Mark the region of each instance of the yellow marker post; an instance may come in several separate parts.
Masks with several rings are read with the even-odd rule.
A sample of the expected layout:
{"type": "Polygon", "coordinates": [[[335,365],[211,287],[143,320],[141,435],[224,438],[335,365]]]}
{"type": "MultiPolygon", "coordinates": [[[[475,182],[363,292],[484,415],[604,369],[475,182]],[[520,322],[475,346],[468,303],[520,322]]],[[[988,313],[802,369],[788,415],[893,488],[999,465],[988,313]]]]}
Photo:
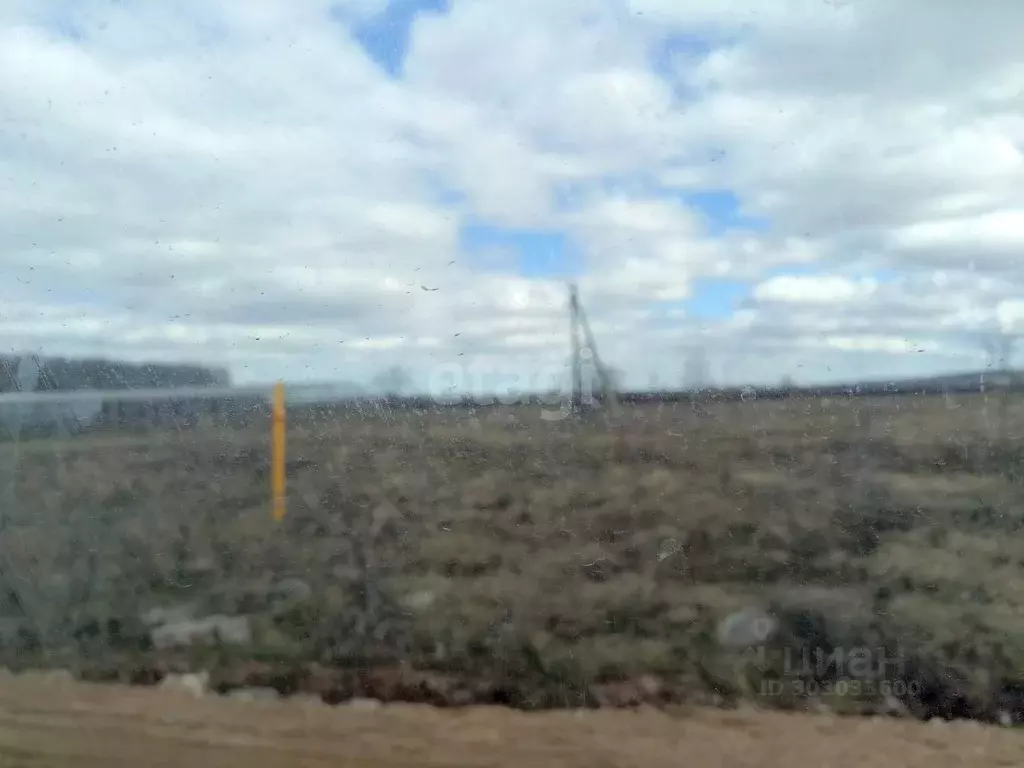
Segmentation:
{"type": "Polygon", "coordinates": [[[286,483],[285,460],[285,391],[283,382],[278,382],[274,388],[273,395],[271,444],[272,451],[271,462],[272,494],[273,516],[276,521],[282,521],[286,510],[285,499],[286,483]]]}

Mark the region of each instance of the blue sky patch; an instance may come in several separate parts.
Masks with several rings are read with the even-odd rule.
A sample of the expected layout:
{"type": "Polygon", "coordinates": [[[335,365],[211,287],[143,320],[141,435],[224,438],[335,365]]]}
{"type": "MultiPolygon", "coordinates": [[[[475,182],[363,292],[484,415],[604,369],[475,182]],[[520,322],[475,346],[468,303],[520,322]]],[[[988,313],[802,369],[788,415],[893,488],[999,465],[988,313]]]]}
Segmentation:
{"type": "Polygon", "coordinates": [[[726,278],[706,277],[693,280],[691,297],[679,303],[690,317],[705,320],[722,320],[732,315],[751,294],[753,286],[752,282],[726,278]]]}
{"type": "Polygon", "coordinates": [[[654,45],[651,56],[651,62],[654,69],[661,76],[674,76],[677,66],[682,63],[696,62],[707,56],[715,47],[712,41],[706,37],[692,34],[681,33],[669,35],[654,45]]]}
{"type": "Polygon", "coordinates": [[[637,199],[647,198],[679,201],[688,207],[697,210],[705,219],[709,235],[717,236],[732,230],[767,231],[771,225],[768,220],[746,214],[742,209],[742,202],[737,194],[729,189],[713,189],[684,190],[660,185],[648,174],[607,176],[599,181],[582,184],[564,184],[555,191],[556,204],[561,212],[570,212],[579,208],[595,196],[624,195],[637,199]]]}
{"type": "Polygon", "coordinates": [[[75,3],[64,0],[63,2],[51,3],[39,3],[35,10],[39,22],[45,27],[66,39],[79,43],[86,39],[86,31],[81,18],[80,8],[75,3]]]}
{"type": "Polygon", "coordinates": [[[467,204],[467,197],[465,193],[443,179],[439,177],[434,177],[426,179],[426,183],[429,188],[432,195],[439,204],[451,208],[456,208],[467,204]]]}
{"type": "MultiPolygon", "coordinates": [[[[727,278],[709,277],[696,278],[693,282],[691,296],[687,299],[677,302],[666,303],[665,307],[679,307],[685,309],[688,316],[699,320],[718,321],[728,318],[751,301],[754,287],[759,283],[775,277],[790,276],[819,276],[841,274],[833,270],[823,269],[821,265],[790,265],[767,270],[759,279],[750,281],[727,278]]],[[[898,278],[898,273],[887,270],[847,276],[853,278],[874,278],[880,283],[891,282],[898,278]]]]}
{"type": "MultiPolygon", "coordinates": [[[[758,279],[749,281],[728,278],[706,277],[693,280],[691,297],[675,304],[684,308],[689,316],[697,319],[715,321],[726,319],[751,301],[754,287],[758,284],[773,278],[786,276],[807,277],[844,274],[835,270],[824,268],[820,265],[795,264],[767,269],[758,279]]],[[[844,275],[851,278],[873,278],[881,284],[892,282],[899,278],[899,274],[891,270],[876,270],[865,273],[844,275]]]]}
{"type": "MultiPolygon", "coordinates": [[[[449,9],[449,0],[391,0],[383,11],[370,18],[355,25],[352,33],[367,54],[391,77],[398,78],[402,76],[405,59],[408,52],[411,30],[416,17],[422,13],[446,13],[449,9]]],[[[339,21],[345,22],[345,12],[341,4],[332,8],[332,16],[339,21]]]]}
{"type": "Polygon", "coordinates": [[[583,271],[583,256],[566,233],[554,230],[530,230],[499,227],[476,221],[472,221],[463,225],[460,232],[460,246],[477,265],[489,271],[512,272],[524,277],[553,278],[577,276],[583,271]]]}
{"type": "Polygon", "coordinates": [[[676,99],[681,102],[695,102],[703,95],[702,90],[685,83],[685,73],[688,68],[694,68],[715,50],[735,45],[748,35],[746,31],[735,29],[727,30],[706,28],[696,32],[680,32],[667,35],[653,45],[649,54],[650,68],[670,86],[676,99]]]}
{"type": "Polygon", "coordinates": [[[742,211],[740,199],[733,191],[726,189],[708,189],[706,190],[681,193],[680,197],[686,204],[700,212],[706,220],[710,234],[719,235],[731,230],[740,229],[762,231],[768,230],[768,220],[745,215],[742,211]]]}
{"type": "Polygon", "coordinates": [[[708,55],[715,47],[709,39],[697,35],[680,33],[669,35],[653,45],[650,55],[650,65],[654,72],[671,87],[676,99],[682,101],[696,101],[700,94],[685,85],[679,77],[680,70],[688,65],[693,66],[708,55]]]}

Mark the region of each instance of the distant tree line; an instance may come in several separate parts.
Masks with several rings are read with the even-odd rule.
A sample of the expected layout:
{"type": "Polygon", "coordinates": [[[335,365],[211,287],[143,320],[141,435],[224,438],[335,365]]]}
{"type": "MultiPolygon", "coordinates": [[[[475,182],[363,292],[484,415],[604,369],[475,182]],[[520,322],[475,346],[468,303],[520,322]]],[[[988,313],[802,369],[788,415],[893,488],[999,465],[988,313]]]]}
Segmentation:
{"type": "MultiPolygon", "coordinates": [[[[105,359],[76,359],[61,357],[47,357],[38,359],[40,369],[33,389],[44,391],[68,391],[98,389],[157,389],[183,387],[230,386],[230,374],[225,370],[187,364],[137,364],[105,359]]],[[[0,355],[0,392],[17,391],[19,387],[17,375],[23,356],[0,355]]]]}

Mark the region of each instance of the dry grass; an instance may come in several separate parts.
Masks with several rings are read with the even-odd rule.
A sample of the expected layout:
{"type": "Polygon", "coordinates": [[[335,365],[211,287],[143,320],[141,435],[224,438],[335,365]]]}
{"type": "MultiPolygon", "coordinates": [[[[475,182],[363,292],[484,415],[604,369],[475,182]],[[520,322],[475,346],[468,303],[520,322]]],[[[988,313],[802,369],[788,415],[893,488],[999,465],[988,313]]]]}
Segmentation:
{"type": "MultiPolygon", "coordinates": [[[[935,696],[966,695],[978,715],[1017,683],[1024,644],[1024,592],[1015,573],[1024,562],[1022,462],[1024,450],[986,426],[981,398],[896,398],[711,404],[705,417],[684,404],[630,408],[615,426],[543,422],[530,410],[339,415],[290,427],[290,515],[280,527],[270,519],[264,431],[199,429],[137,437],[113,435],[22,445],[14,505],[2,535],[24,607],[46,633],[0,644],[6,664],[72,664],[95,676],[149,667],[204,666],[235,680],[246,665],[263,664],[307,681],[326,676],[350,694],[380,688],[352,670],[400,668],[418,676],[398,695],[432,701],[500,701],[526,707],[593,704],[599,686],[656,678],[660,700],[733,698],[758,681],[736,678],[735,659],[714,645],[714,625],[727,611],[752,603],[770,604],[796,622],[784,642],[841,648],[881,644],[919,671],[924,663],[962,674],[935,696]],[[256,636],[251,647],[206,649],[172,657],[147,647],[136,617],[149,607],[195,601],[207,610],[252,615],[256,636]],[[270,580],[298,576],[312,587],[313,596],[283,617],[270,615],[261,601],[270,580]]],[[[1024,409],[1013,403],[1007,435],[1020,431],[1024,409]]],[[[19,615],[10,598],[0,614],[19,615]]],[[[946,712],[949,701],[922,710],[946,712]]]]}

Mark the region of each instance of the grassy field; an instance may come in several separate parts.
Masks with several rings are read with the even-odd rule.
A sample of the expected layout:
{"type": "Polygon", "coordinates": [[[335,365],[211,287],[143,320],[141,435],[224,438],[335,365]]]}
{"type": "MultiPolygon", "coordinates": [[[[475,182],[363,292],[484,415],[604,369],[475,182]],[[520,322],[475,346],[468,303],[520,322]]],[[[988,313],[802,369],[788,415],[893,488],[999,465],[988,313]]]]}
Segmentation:
{"type": "Polygon", "coordinates": [[[899,707],[919,716],[1005,717],[1024,706],[1024,484],[1024,401],[1002,408],[978,396],[913,398],[913,397],[629,406],[612,423],[545,422],[530,408],[339,414],[294,420],[289,427],[289,514],[281,525],[270,519],[267,430],[190,429],[128,436],[113,434],[0,446],[0,467],[12,469],[0,537],[5,595],[0,593],[0,661],[10,667],[65,666],[86,678],[152,682],[169,673],[204,667],[219,690],[248,684],[315,693],[330,701],[362,696],[451,704],[494,701],[524,708],[756,700],[767,706],[864,712],[899,707]],[[153,640],[154,609],[188,619],[245,617],[247,633],[168,645],[153,640]],[[752,653],[722,646],[717,632],[726,615],[755,606],[778,618],[779,630],[752,653]]]}

